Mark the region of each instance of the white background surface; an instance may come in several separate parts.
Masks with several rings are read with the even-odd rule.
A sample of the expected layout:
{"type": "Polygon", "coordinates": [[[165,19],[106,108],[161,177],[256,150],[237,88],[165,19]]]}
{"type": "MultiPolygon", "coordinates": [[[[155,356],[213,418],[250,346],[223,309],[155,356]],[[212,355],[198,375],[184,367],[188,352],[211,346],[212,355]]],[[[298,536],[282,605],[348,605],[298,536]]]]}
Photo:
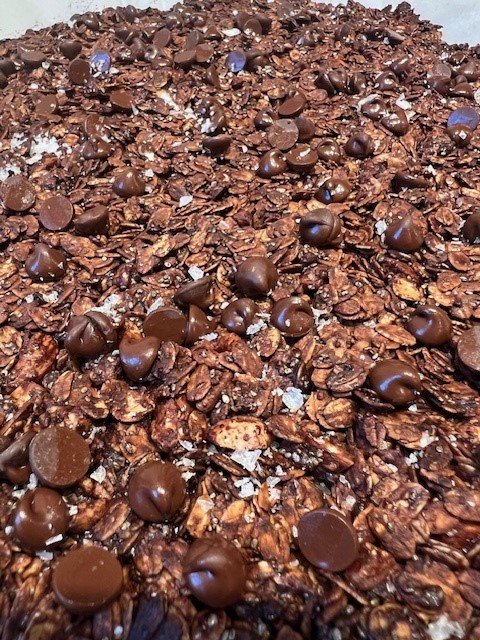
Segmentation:
{"type": "MultiPolygon", "coordinates": [[[[75,13],[79,13],[108,6],[124,6],[128,4],[132,4],[140,8],[151,6],[164,9],[174,4],[174,0],[0,0],[1,17],[0,24],[0,39],[22,34],[29,27],[47,26],[56,22],[67,20],[75,13]]],[[[480,40],[480,9],[477,0],[411,0],[410,3],[421,16],[443,26],[444,37],[449,42],[468,42],[476,45],[480,40]]],[[[363,4],[377,8],[381,8],[389,4],[388,0],[363,0],[363,4]]],[[[390,0],[390,4],[396,7],[396,0],[390,0]]]]}

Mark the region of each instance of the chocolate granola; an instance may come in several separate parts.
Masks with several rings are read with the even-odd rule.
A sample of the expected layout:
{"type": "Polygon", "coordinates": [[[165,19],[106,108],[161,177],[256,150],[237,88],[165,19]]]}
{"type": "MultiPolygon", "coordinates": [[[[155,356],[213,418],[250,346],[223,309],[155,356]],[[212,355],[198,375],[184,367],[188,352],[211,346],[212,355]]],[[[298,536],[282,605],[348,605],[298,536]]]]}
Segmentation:
{"type": "Polygon", "coordinates": [[[477,187],[480,152],[480,48],[444,44],[439,29],[415,15],[407,3],[379,12],[349,1],[347,6],[291,1],[188,0],[165,12],[128,7],[72,16],[73,20],[0,43],[0,379],[0,639],[167,640],[433,639],[480,638],[480,406],[480,193],[477,187]]]}

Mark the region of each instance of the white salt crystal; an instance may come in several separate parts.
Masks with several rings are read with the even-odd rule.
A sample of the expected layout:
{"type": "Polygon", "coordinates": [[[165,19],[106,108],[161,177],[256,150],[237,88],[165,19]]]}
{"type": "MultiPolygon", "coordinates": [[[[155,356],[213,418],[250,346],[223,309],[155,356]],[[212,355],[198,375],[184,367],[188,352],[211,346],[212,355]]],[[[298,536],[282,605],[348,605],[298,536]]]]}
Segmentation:
{"type": "Polygon", "coordinates": [[[114,628],[113,633],[115,638],[119,638],[122,636],[123,632],[123,627],[120,625],[118,625],[114,628]]]}
{"type": "Polygon", "coordinates": [[[191,203],[193,200],[193,196],[191,195],[185,195],[181,197],[179,201],[179,207],[184,207],[191,203]]]}
{"type": "Polygon", "coordinates": [[[112,294],[103,301],[101,306],[94,307],[90,310],[100,312],[106,315],[115,321],[120,321],[122,317],[123,310],[119,309],[121,301],[121,297],[116,294],[112,294]]]}
{"type": "Polygon", "coordinates": [[[58,157],[61,155],[60,146],[57,140],[54,136],[39,134],[33,138],[30,148],[30,158],[26,160],[26,163],[30,165],[39,162],[45,154],[52,154],[58,157]]]}
{"type": "Polygon", "coordinates": [[[226,29],[222,30],[222,33],[228,37],[233,37],[238,35],[242,32],[237,28],[229,28],[231,29],[226,29]]]}
{"type": "Polygon", "coordinates": [[[50,537],[45,541],[45,545],[48,546],[56,543],[61,541],[63,539],[63,535],[62,534],[58,534],[58,535],[50,537]]]}
{"type": "Polygon", "coordinates": [[[304,402],[304,397],[300,389],[293,387],[287,387],[286,391],[282,397],[282,401],[289,410],[295,412],[299,410],[303,406],[304,402]]]}
{"type": "Polygon", "coordinates": [[[162,306],[164,306],[164,302],[163,298],[159,297],[160,298],[155,299],[152,303],[147,310],[147,315],[162,306]]]}
{"type": "Polygon", "coordinates": [[[36,554],[37,557],[44,561],[50,561],[52,560],[54,556],[52,552],[46,551],[38,551],[36,554]]]}
{"type": "Polygon", "coordinates": [[[246,331],[246,335],[253,335],[257,333],[263,329],[267,326],[265,322],[261,319],[259,321],[248,326],[246,331]]]}
{"type": "Polygon", "coordinates": [[[412,404],[408,407],[408,411],[413,412],[417,412],[418,410],[418,408],[416,404],[412,404]]]}
{"type": "Polygon", "coordinates": [[[181,474],[183,479],[187,482],[193,477],[195,476],[195,473],[194,473],[190,471],[185,471],[181,474]]]}
{"type": "Polygon", "coordinates": [[[189,267],[188,272],[191,278],[196,281],[204,277],[204,273],[203,270],[198,267],[194,265],[194,266],[189,267]]]}
{"type": "Polygon", "coordinates": [[[75,505],[71,505],[68,507],[69,515],[76,515],[78,512],[78,507],[75,505]]]}
{"type": "Polygon", "coordinates": [[[12,532],[13,534],[13,526],[7,525],[4,530],[6,535],[9,536],[12,532]]]}
{"type": "Polygon", "coordinates": [[[3,181],[2,182],[12,175],[18,175],[22,172],[21,171],[19,167],[15,165],[8,165],[1,169],[0,170],[0,181],[3,181]]]}
{"type": "Polygon", "coordinates": [[[231,459],[241,465],[242,467],[251,472],[254,471],[258,460],[262,454],[262,450],[258,449],[253,450],[249,450],[237,449],[231,455],[231,459]]]}
{"type": "Polygon", "coordinates": [[[384,220],[380,220],[375,223],[375,228],[377,235],[382,236],[385,232],[387,228],[387,224],[384,220]]]}
{"type": "Polygon", "coordinates": [[[253,483],[250,479],[246,478],[242,478],[234,482],[235,486],[240,489],[240,498],[248,498],[256,494],[256,489],[253,483]]]}
{"type": "Polygon", "coordinates": [[[152,169],[148,169],[146,170],[145,170],[144,174],[147,178],[151,178],[154,177],[154,173],[152,169]]]}
{"type": "Polygon", "coordinates": [[[192,442],[184,440],[180,440],[179,443],[182,447],[188,451],[194,451],[196,448],[195,444],[192,442]]]}
{"type": "Polygon", "coordinates": [[[271,393],[274,396],[283,396],[284,392],[281,388],[277,387],[278,388],[273,389],[271,393]]]}
{"type": "Polygon", "coordinates": [[[218,337],[218,333],[214,332],[211,332],[200,337],[201,340],[212,341],[216,340],[218,337]]]}
{"type": "Polygon", "coordinates": [[[26,139],[24,135],[24,134],[15,133],[12,137],[10,141],[10,148],[12,151],[22,146],[26,139]]]}
{"type": "Polygon", "coordinates": [[[405,461],[408,466],[413,466],[418,462],[418,458],[416,454],[415,453],[411,453],[410,455],[405,458],[405,461]]]}
{"type": "Polygon", "coordinates": [[[428,634],[432,640],[447,640],[453,637],[458,638],[464,638],[465,632],[462,626],[456,621],[452,621],[444,612],[436,621],[429,624],[428,627],[428,634]]]}
{"type": "Polygon", "coordinates": [[[395,104],[400,108],[403,109],[408,110],[412,108],[412,104],[408,101],[405,98],[405,97],[404,93],[401,93],[399,97],[397,99],[395,104]]]}
{"type": "Polygon", "coordinates": [[[424,448],[430,444],[435,441],[435,438],[426,432],[423,432],[419,443],[421,448],[424,448]]]}
{"type": "Polygon", "coordinates": [[[105,480],[106,476],[106,471],[105,466],[101,465],[91,473],[90,476],[92,479],[99,483],[101,483],[105,480]]]}

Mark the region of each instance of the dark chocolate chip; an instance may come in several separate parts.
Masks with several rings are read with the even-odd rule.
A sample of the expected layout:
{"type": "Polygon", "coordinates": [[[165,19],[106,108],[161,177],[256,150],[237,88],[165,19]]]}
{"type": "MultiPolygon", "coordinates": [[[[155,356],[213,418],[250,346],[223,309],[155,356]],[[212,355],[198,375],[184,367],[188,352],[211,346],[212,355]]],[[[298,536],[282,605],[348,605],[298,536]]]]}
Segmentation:
{"type": "Polygon", "coordinates": [[[296,91],[294,95],[288,98],[279,106],[278,111],[279,116],[283,118],[294,118],[300,115],[305,107],[306,103],[306,99],[303,93],[296,91]]]}
{"type": "Polygon", "coordinates": [[[32,469],[42,484],[54,488],[64,488],[74,485],[83,478],[89,467],[91,460],[88,444],[79,434],[72,429],[62,426],[54,425],[39,432],[32,440],[29,450],[29,458],[32,469]]]}
{"type": "Polygon", "coordinates": [[[331,162],[336,163],[340,161],[341,155],[341,151],[339,146],[334,140],[326,139],[319,143],[316,149],[317,153],[319,159],[327,163],[331,162]]]}
{"type": "Polygon", "coordinates": [[[100,312],[92,310],[81,316],[73,316],[70,321],[66,329],[65,347],[72,355],[83,358],[95,358],[102,354],[111,352],[116,344],[117,340],[117,336],[116,331],[109,317],[100,312]]]}
{"type": "Polygon", "coordinates": [[[123,90],[115,90],[110,95],[110,102],[114,110],[125,113],[131,113],[134,106],[135,100],[133,96],[130,92],[123,90]]]}
{"type": "Polygon", "coordinates": [[[407,188],[411,189],[418,188],[426,188],[430,186],[430,184],[428,180],[420,176],[416,176],[409,173],[405,171],[399,171],[395,173],[392,183],[394,188],[397,191],[403,188],[407,188]]]}
{"type": "Polygon", "coordinates": [[[342,178],[332,177],[323,182],[316,192],[315,197],[324,204],[344,202],[348,197],[351,192],[352,187],[348,180],[342,178]]]}
{"type": "Polygon", "coordinates": [[[362,101],[361,112],[370,119],[374,121],[378,121],[382,119],[387,113],[387,106],[384,100],[379,97],[374,95],[367,101],[362,101]]]}
{"type": "Polygon", "coordinates": [[[399,220],[388,225],[385,231],[385,242],[389,247],[401,252],[410,253],[419,249],[423,244],[425,237],[422,228],[415,224],[411,216],[407,214],[399,220]]]}
{"type": "Polygon", "coordinates": [[[341,232],[341,222],[339,217],[334,213],[327,209],[316,209],[311,211],[301,218],[299,227],[300,237],[303,242],[313,247],[320,247],[327,246],[338,240],[341,232]]]}
{"type": "Polygon", "coordinates": [[[347,90],[349,94],[358,94],[362,93],[366,89],[367,83],[366,77],[363,73],[355,72],[349,77],[347,85],[347,90]]]}
{"type": "Polygon", "coordinates": [[[1,193],[3,202],[6,208],[12,211],[19,212],[23,212],[28,210],[35,204],[36,194],[32,183],[25,177],[21,175],[14,175],[7,178],[3,183],[1,187],[1,193]]]}
{"type": "Polygon", "coordinates": [[[352,135],[344,146],[345,152],[350,156],[360,159],[364,159],[372,155],[373,155],[375,147],[371,136],[364,132],[358,131],[352,135]]]}
{"type": "Polygon", "coordinates": [[[255,115],[254,122],[256,128],[261,130],[265,130],[269,128],[274,122],[278,118],[274,112],[271,108],[263,108],[255,115]]]}
{"type": "Polygon", "coordinates": [[[248,298],[241,298],[233,301],[222,311],[221,318],[222,325],[228,330],[241,336],[246,335],[248,328],[252,323],[258,310],[257,304],[252,300],[248,298]]]}
{"type": "Polygon", "coordinates": [[[123,574],[121,565],[113,554],[99,546],[86,545],[69,551],[58,562],[52,571],[52,587],[57,600],[61,605],[74,614],[89,615],[105,607],[119,596],[123,587],[123,574]]]}
{"type": "Polygon", "coordinates": [[[310,172],[315,166],[318,160],[318,156],[315,150],[305,144],[300,144],[289,151],[286,155],[286,161],[288,166],[291,170],[301,174],[310,172]]]}
{"type": "Polygon", "coordinates": [[[213,319],[209,320],[203,310],[194,305],[190,305],[188,312],[187,324],[185,342],[185,346],[191,346],[200,338],[213,332],[216,327],[216,323],[213,319]]]}
{"type": "Polygon", "coordinates": [[[461,365],[474,374],[480,374],[480,326],[475,324],[472,328],[463,332],[458,340],[457,345],[456,356],[461,365]]]}
{"type": "Polygon", "coordinates": [[[207,149],[213,157],[220,157],[224,155],[228,151],[232,141],[232,139],[229,135],[221,134],[216,136],[204,138],[202,142],[203,147],[207,149]]]}
{"type": "Polygon", "coordinates": [[[37,488],[32,491],[28,491],[16,504],[12,514],[12,522],[15,536],[22,548],[28,551],[38,551],[59,543],[55,538],[64,536],[69,526],[69,518],[68,509],[61,495],[52,489],[44,488],[37,488]]]}
{"type": "Polygon", "coordinates": [[[394,60],[390,63],[389,67],[399,79],[403,79],[410,73],[411,69],[411,57],[405,54],[394,60]]]}
{"type": "Polygon", "coordinates": [[[146,191],[146,185],[139,171],[133,167],[125,169],[115,177],[113,184],[113,191],[118,195],[125,198],[144,195],[146,191]]]}
{"type": "Polygon", "coordinates": [[[373,389],[378,395],[384,401],[394,405],[404,405],[413,402],[422,388],[422,383],[418,372],[412,367],[403,361],[395,359],[388,359],[377,362],[370,370],[369,375],[369,380],[373,389]]]}
{"type": "Polygon", "coordinates": [[[246,578],[245,562],[239,550],[230,542],[219,536],[212,536],[195,540],[188,550],[183,562],[183,572],[186,583],[194,596],[203,603],[212,608],[224,608],[235,604],[242,596],[245,590],[246,578]]]}
{"type": "Polygon", "coordinates": [[[450,319],[446,312],[437,306],[427,305],[419,305],[411,316],[406,325],[408,331],[414,335],[417,340],[423,344],[431,346],[441,345],[449,341],[453,334],[453,327],[450,319]]]}
{"type": "Polygon", "coordinates": [[[213,301],[213,295],[211,287],[212,283],[212,280],[210,276],[205,276],[192,282],[189,282],[179,287],[174,296],[174,302],[180,306],[187,307],[190,305],[195,305],[203,309],[207,309],[213,301]]]}
{"type": "Polygon", "coordinates": [[[314,122],[309,118],[305,116],[301,115],[295,118],[295,123],[297,127],[299,132],[298,137],[298,142],[308,142],[315,136],[316,130],[314,122]]]}
{"type": "Polygon", "coordinates": [[[70,224],[72,220],[74,211],[73,206],[68,198],[62,195],[54,195],[46,199],[42,204],[39,211],[39,219],[42,225],[47,229],[51,231],[60,231],[66,229],[70,224]]]}
{"type": "Polygon", "coordinates": [[[56,95],[49,94],[40,97],[35,106],[35,112],[38,116],[47,117],[57,113],[59,105],[56,95]]]}
{"type": "Polygon", "coordinates": [[[316,509],[303,515],[300,519],[297,526],[298,534],[298,545],[304,557],[314,566],[328,571],[335,572],[343,571],[356,560],[358,553],[358,541],[356,532],[351,523],[341,512],[333,509],[316,509]]]}
{"type": "Polygon", "coordinates": [[[446,132],[450,138],[455,144],[458,148],[463,148],[467,147],[470,143],[472,139],[473,135],[473,131],[468,125],[462,124],[458,124],[447,127],[446,132]]]}
{"type": "Polygon", "coordinates": [[[16,75],[17,69],[14,62],[9,58],[0,57],[0,70],[7,78],[12,75],[16,75]]]}
{"type": "Polygon", "coordinates": [[[238,289],[247,296],[254,297],[267,295],[276,285],[278,278],[278,273],[274,263],[269,258],[259,256],[248,258],[239,265],[235,277],[235,283],[238,289]]]}
{"type": "Polygon", "coordinates": [[[80,86],[84,86],[90,81],[91,77],[91,68],[89,63],[86,59],[76,58],[70,62],[68,69],[68,76],[72,83],[80,86]]]}
{"type": "Polygon", "coordinates": [[[153,336],[160,340],[160,342],[171,341],[181,345],[184,341],[186,334],[187,321],[183,313],[176,309],[168,307],[161,307],[148,314],[143,323],[143,328],[145,336],[153,336]]]}
{"type": "Polygon", "coordinates": [[[476,211],[469,216],[465,222],[462,229],[462,234],[469,242],[474,243],[480,243],[480,211],[476,211]]]}
{"type": "Polygon", "coordinates": [[[314,319],[313,312],[309,304],[302,298],[294,296],[281,299],[274,304],[271,314],[271,322],[284,336],[296,338],[306,335],[314,326],[314,319]]]}
{"type": "Polygon", "coordinates": [[[27,67],[34,69],[41,67],[46,60],[46,56],[43,52],[36,50],[22,50],[19,57],[25,65],[27,67]]]}
{"type": "Polygon", "coordinates": [[[28,458],[28,452],[30,443],[35,434],[33,431],[26,431],[11,442],[6,438],[2,443],[2,449],[0,455],[0,475],[5,477],[14,484],[24,484],[29,478],[31,471],[28,458]]]}
{"type": "Polygon", "coordinates": [[[59,280],[65,275],[67,266],[64,255],[59,251],[50,247],[43,243],[37,243],[25,261],[25,268],[27,273],[33,281],[42,282],[50,282],[59,280]]]}
{"type": "Polygon", "coordinates": [[[284,151],[291,149],[295,145],[298,140],[299,132],[298,128],[293,119],[286,118],[275,121],[269,128],[267,132],[267,138],[272,148],[284,151]]]}
{"type": "Polygon", "coordinates": [[[279,149],[271,149],[264,154],[261,158],[257,170],[257,175],[262,178],[269,178],[280,175],[286,171],[288,167],[285,156],[279,149]]]}
{"type": "Polygon", "coordinates": [[[380,91],[392,91],[397,85],[397,78],[395,74],[391,71],[387,71],[382,73],[376,78],[375,85],[380,91]]]}
{"type": "Polygon", "coordinates": [[[135,341],[123,339],[119,346],[119,356],[123,371],[130,380],[134,381],[138,381],[146,377],[149,373],[157,357],[160,344],[160,340],[152,335],[135,341]]]}
{"type": "Polygon", "coordinates": [[[109,215],[107,207],[100,205],[98,205],[86,211],[74,219],[74,225],[75,231],[80,235],[85,236],[101,234],[102,235],[107,235],[109,224],[109,215]]]}
{"type": "Polygon", "coordinates": [[[395,112],[387,114],[382,117],[380,121],[383,126],[389,131],[394,134],[398,136],[402,136],[406,134],[409,128],[409,122],[404,110],[398,109],[395,112]]]}
{"type": "Polygon", "coordinates": [[[112,145],[99,136],[92,136],[82,145],[81,152],[82,157],[87,160],[98,159],[104,159],[109,157],[113,154],[113,149],[112,145]]]}
{"type": "Polygon", "coordinates": [[[144,520],[157,523],[165,521],[175,516],[185,502],[186,494],[186,485],[181,473],[175,465],[169,462],[163,462],[158,460],[145,463],[135,469],[129,480],[128,489],[128,501],[135,514],[144,520]]]}
{"type": "Polygon", "coordinates": [[[177,53],[174,57],[174,64],[180,68],[187,71],[192,68],[196,61],[196,54],[195,50],[188,50],[186,51],[181,51],[177,53]]]}

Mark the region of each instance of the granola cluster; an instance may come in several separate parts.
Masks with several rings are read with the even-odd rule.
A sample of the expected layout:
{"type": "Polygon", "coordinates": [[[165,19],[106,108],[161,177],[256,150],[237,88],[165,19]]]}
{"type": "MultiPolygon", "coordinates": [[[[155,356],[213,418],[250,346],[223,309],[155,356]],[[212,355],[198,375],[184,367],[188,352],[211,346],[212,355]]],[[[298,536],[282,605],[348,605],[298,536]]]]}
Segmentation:
{"type": "Polygon", "coordinates": [[[0,44],[0,639],[219,640],[480,639],[480,446],[478,389],[480,377],[480,218],[478,201],[480,50],[443,44],[438,28],[418,18],[405,2],[392,11],[300,1],[188,0],[166,12],[128,7],[74,16],[71,20],[0,44]],[[54,567],[88,542],[112,553],[123,568],[123,588],[111,605],[87,615],[73,614],[52,589],[54,567]],[[238,602],[224,608],[209,608],[193,597],[183,571],[193,541],[215,535],[236,546],[245,564],[247,586],[238,602]],[[330,571],[308,562],[298,543],[300,518],[317,509],[339,509],[357,533],[359,555],[344,571],[330,571]],[[176,466],[187,486],[173,517],[157,524],[140,518],[126,489],[139,466],[161,459],[176,466]],[[69,513],[57,513],[58,533],[43,550],[27,549],[11,520],[20,500],[39,485],[56,486],[69,513]],[[90,457],[63,471],[80,475],[67,487],[43,464],[50,444],[36,458],[31,449],[38,432],[71,429],[88,444],[90,457]]]}

